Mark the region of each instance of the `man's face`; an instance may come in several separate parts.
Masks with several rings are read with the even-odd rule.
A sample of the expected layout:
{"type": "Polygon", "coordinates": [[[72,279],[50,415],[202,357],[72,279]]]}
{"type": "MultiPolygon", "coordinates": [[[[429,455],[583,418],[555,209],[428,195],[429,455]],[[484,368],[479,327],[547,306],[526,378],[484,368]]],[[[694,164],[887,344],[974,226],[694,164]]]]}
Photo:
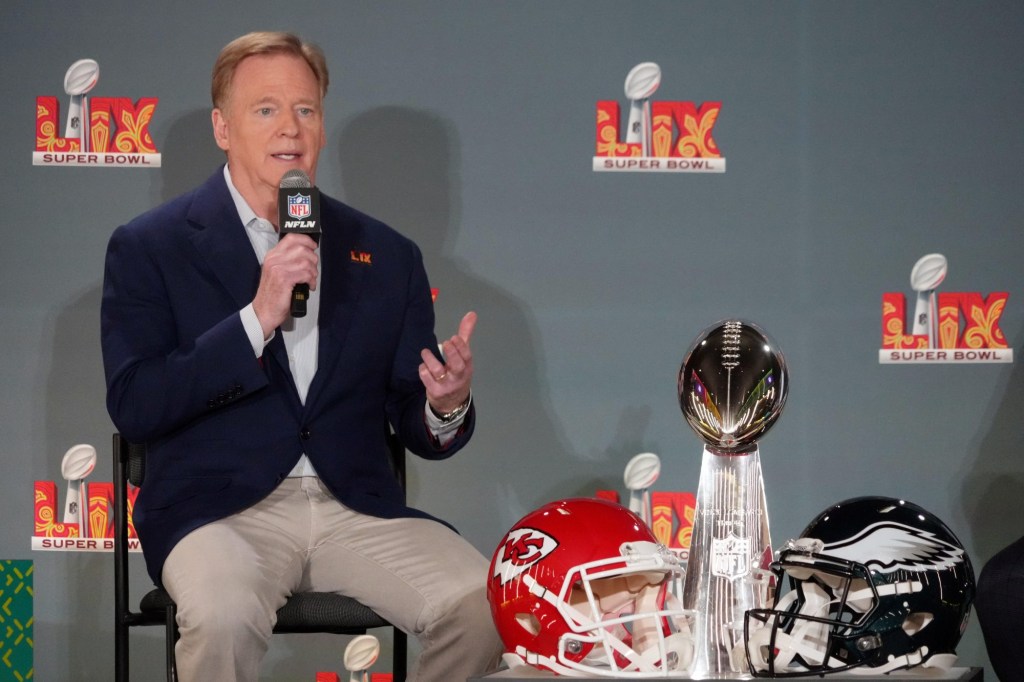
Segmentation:
{"type": "Polygon", "coordinates": [[[248,56],[237,65],[223,109],[213,109],[214,134],[218,146],[227,152],[232,181],[257,213],[266,209],[267,202],[275,203],[281,177],[287,170],[298,169],[305,171],[314,184],[318,157],[326,142],[319,86],[312,70],[304,60],[297,56],[285,54],[248,56]]]}

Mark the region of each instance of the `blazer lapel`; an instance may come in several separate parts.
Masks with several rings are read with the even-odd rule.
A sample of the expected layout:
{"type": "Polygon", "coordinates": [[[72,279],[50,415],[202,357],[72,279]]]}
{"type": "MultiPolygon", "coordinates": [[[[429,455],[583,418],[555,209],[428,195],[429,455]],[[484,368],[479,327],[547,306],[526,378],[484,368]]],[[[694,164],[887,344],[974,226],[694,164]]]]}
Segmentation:
{"type": "Polygon", "coordinates": [[[220,169],[199,189],[186,217],[194,229],[192,238],[193,244],[212,272],[232,297],[239,309],[251,302],[259,282],[259,264],[251,244],[246,235],[220,169]]]}
{"type": "Polygon", "coordinates": [[[328,376],[336,376],[332,370],[341,356],[363,287],[363,281],[367,266],[354,264],[351,255],[361,238],[356,221],[346,220],[335,210],[324,216],[320,251],[322,264],[320,309],[318,321],[319,329],[318,368],[310,387],[306,402],[307,410],[313,408],[328,376]]]}
{"type": "MultiPolygon", "coordinates": [[[[192,242],[200,256],[206,263],[213,274],[228,292],[239,310],[251,303],[259,284],[260,272],[259,262],[242,225],[224,178],[222,166],[197,191],[187,217],[193,228],[192,242]]],[[[291,381],[287,352],[280,334],[276,334],[265,350],[280,366],[291,381]]]]}

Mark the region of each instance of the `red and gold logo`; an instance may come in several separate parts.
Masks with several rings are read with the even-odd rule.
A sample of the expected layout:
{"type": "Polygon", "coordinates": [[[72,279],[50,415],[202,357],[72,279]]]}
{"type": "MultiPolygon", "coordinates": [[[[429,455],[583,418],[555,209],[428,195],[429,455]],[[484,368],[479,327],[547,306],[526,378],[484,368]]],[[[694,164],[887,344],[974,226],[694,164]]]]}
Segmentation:
{"type": "MultiPolygon", "coordinates": [[[[114,551],[113,482],[93,482],[85,486],[83,513],[86,520],[86,528],[82,528],[79,522],[58,521],[58,490],[54,481],[36,480],[34,484],[34,526],[31,542],[33,551],[114,551]]],[[[127,495],[129,551],[136,552],[141,551],[132,516],[139,489],[129,484],[126,488],[127,495]]]]}
{"type": "Polygon", "coordinates": [[[620,104],[613,100],[598,101],[596,108],[596,154],[593,158],[593,171],[725,173],[727,161],[721,154],[712,132],[722,106],[722,102],[706,102],[699,105],[688,101],[652,101],[651,97],[661,84],[661,68],[653,62],[644,62],[633,68],[626,77],[625,94],[631,105],[624,141],[620,135],[620,104]]]}
{"type": "Polygon", "coordinates": [[[142,167],[152,168],[161,166],[161,157],[154,144],[149,128],[158,102],[158,98],[144,97],[134,100],[124,97],[89,97],[90,93],[99,81],[99,65],[92,59],[81,59],[72,64],[65,75],[64,88],[68,101],[63,136],[60,132],[61,106],[57,96],[40,96],[36,98],[36,141],[32,165],[57,166],[142,167]]]}
{"type": "Polygon", "coordinates": [[[931,253],[918,260],[911,272],[911,286],[917,297],[909,334],[906,325],[906,300],[902,292],[886,292],[882,298],[882,347],[879,352],[879,362],[883,364],[964,363],[1013,363],[1013,353],[999,324],[1009,296],[1008,292],[992,292],[986,296],[976,292],[939,292],[938,288],[945,278],[948,269],[946,256],[931,253]]]}
{"type": "Polygon", "coordinates": [[[528,570],[557,548],[559,544],[556,539],[539,530],[530,528],[518,528],[510,531],[503,541],[501,547],[494,557],[492,579],[499,579],[501,585],[505,585],[518,576],[528,570]]]}
{"type": "MultiPolygon", "coordinates": [[[[649,525],[657,541],[675,552],[686,559],[691,543],[696,505],[696,498],[693,492],[681,492],[651,491],[650,496],[650,507],[651,521],[649,525]]],[[[620,504],[620,497],[618,491],[603,489],[596,491],[595,496],[600,499],[604,499],[620,504]]],[[[643,511],[639,513],[643,518],[643,511]]]]}

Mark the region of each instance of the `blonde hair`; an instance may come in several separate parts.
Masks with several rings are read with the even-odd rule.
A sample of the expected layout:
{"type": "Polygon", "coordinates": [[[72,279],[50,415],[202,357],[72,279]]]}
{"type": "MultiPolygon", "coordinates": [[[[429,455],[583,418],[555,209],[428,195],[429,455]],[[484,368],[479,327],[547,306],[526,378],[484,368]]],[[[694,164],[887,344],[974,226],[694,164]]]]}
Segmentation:
{"type": "Polygon", "coordinates": [[[255,55],[278,54],[288,54],[302,58],[310,67],[319,86],[321,100],[326,94],[329,82],[328,71],[324,54],[318,46],[304,42],[295,34],[284,32],[254,32],[242,36],[232,41],[222,49],[213,67],[211,90],[212,103],[215,108],[221,108],[225,106],[228,95],[237,66],[246,58],[255,55]]]}

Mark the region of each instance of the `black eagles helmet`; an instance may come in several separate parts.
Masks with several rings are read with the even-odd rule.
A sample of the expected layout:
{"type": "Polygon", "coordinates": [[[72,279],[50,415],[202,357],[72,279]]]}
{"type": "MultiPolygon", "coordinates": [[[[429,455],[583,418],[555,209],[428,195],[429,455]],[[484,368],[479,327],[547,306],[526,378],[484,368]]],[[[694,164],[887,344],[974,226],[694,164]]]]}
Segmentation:
{"type": "Polygon", "coordinates": [[[976,589],[972,565],[960,541],[941,520],[913,503],[884,497],[860,497],[835,504],[816,517],[796,540],[790,540],[771,567],[778,586],[771,609],[751,609],[745,616],[744,638],[750,672],[757,677],[782,677],[823,674],[864,666],[879,674],[915,666],[949,668],[956,660],[955,649],[967,624],[976,589]]]}

